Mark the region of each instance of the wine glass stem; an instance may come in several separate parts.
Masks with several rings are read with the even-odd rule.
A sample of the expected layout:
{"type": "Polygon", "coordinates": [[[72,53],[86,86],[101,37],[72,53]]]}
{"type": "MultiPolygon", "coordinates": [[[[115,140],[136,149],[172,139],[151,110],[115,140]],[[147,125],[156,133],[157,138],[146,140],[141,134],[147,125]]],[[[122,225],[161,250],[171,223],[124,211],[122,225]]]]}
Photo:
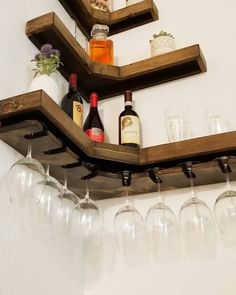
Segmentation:
{"type": "Polygon", "coordinates": [[[46,176],[49,176],[49,164],[46,164],[46,176]]]}
{"type": "Polygon", "coordinates": [[[89,179],[86,179],[86,189],[85,200],[88,201],[90,197],[89,196],[89,179]]]}
{"type": "Polygon", "coordinates": [[[229,172],[226,171],[226,189],[229,190],[230,190],[230,177],[229,172]]]}
{"type": "Polygon", "coordinates": [[[164,203],[163,193],[162,195],[161,190],[161,183],[159,179],[157,181],[157,194],[158,192],[157,197],[157,202],[160,203],[164,203]]]}
{"type": "Polygon", "coordinates": [[[194,183],[193,178],[194,177],[190,176],[190,185],[192,197],[192,199],[195,199],[196,197],[196,193],[194,187],[194,183]]]}
{"type": "Polygon", "coordinates": [[[32,158],[32,143],[30,139],[28,146],[27,153],[26,157],[28,158],[32,158]]]}
{"type": "Polygon", "coordinates": [[[125,203],[127,207],[129,204],[128,191],[128,186],[125,186],[125,203]]]}

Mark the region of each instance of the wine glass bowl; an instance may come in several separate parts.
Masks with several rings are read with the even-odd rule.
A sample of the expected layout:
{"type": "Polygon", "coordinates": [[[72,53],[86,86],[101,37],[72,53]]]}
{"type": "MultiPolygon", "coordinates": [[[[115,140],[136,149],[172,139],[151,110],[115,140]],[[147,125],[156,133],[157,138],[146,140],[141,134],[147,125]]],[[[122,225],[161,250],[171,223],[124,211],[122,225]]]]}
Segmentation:
{"type": "Polygon", "coordinates": [[[217,197],[214,207],[215,216],[219,227],[222,233],[228,235],[235,235],[236,237],[236,191],[231,190],[227,190],[217,197]]]}
{"type": "Polygon", "coordinates": [[[148,211],[145,220],[146,226],[150,236],[151,248],[154,257],[157,262],[171,262],[177,260],[179,257],[180,249],[179,234],[179,230],[177,220],[175,215],[173,211],[166,205],[163,203],[159,202],[152,206],[148,211]]]}
{"type": "Polygon", "coordinates": [[[95,176],[94,175],[93,171],[89,176],[86,176],[81,179],[85,180],[86,186],[86,192],[85,196],[79,203],[79,210],[78,208],[79,214],[79,224],[82,231],[82,234],[86,237],[98,231],[101,226],[101,222],[102,220],[101,211],[100,209],[93,200],[92,201],[90,197],[89,182],[89,177],[95,176]]]}
{"type": "Polygon", "coordinates": [[[186,247],[190,257],[193,260],[208,260],[214,258],[216,253],[216,235],[215,228],[211,212],[209,208],[206,203],[199,199],[195,196],[196,197],[191,198],[184,203],[180,210],[179,218],[182,232],[186,247]]]}
{"type": "Polygon", "coordinates": [[[193,261],[201,261],[210,260],[214,258],[216,254],[216,231],[214,221],[210,209],[205,202],[197,198],[195,189],[194,188],[194,178],[196,177],[192,170],[192,161],[187,162],[182,164],[182,169],[185,175],[190,181],[191,196],[182,206],[179,213],[179,220],[182,234],[188,253],[190,257],[193,261]]]}
{"type": "Polygon", "coordinates": [[[49,166],[47,166],[45,180],[37,183],[36,186],[43,186],[43,190],[38,200],[35,204],[33,209],[33,222],[32,226],[36,229],[47,229],[51,228],[55,211],[60,205],[62,199],[63,187],[54,177],[50,176],[49,171],[49,166]]]}
{"type": "Polygon", "coordinates": [[[149,248],[148,237],[143,219],[139,212],[134,207],[129,204],[124,204],[126,205],[119,209],[114,218],[114,230],[117,236],[120,246],[121,250],[122,250],[125,262],[128,266],[133,268],[142,266],[146,264],[148,259],[148,252],[149,248]]]}
{"type": "Polygon", "coordinates": [[[37,185],[39,182],[44,183],[45,177],[45,171],[43,167],[40,162],[35,159],[31,157],[31,144],[29,144],[28,149],[27,156],[15,162],[10,168],[7,174],[6,179],[6,183],[9,195],[10,202],[14,205],[19,221],[23,228],[32,222],[32,213],[34,206],[38,201],[41,195],[45,185],[37,185]]]}
{"type": "Polygon", "coordinates": [[[78,234],[78,210],[79,202],[78,198],[74,193],[69,190],[68,190],[66,182],[65,183],[63,187],[62,194],[60,194],[61,198],[61,201],[57,202],[58,206],[58,207],[55,208],[53,216],[52,229],[52,234],[54,239],[67,241],[68,240],[72,240],[76,238],[78,234]]]}
{"type": "Polygon", "coordinates": [[[159,172],[160,168],[156,167],[149,170],[149,176],[157,185],[157,203],[152,206],[148,211],[146,215],[145,221],[147,229],[149,234],[151,245],[151,249],[156,262],[164,262],[162,263],[171,262],[177,260],[179,257],[180,250],[179,231],[177,220],[175,215],[171,208],[166,205],[164,201],[164,197],[161,191],[161,184],[162,182],[159,176],[159,172]]]}

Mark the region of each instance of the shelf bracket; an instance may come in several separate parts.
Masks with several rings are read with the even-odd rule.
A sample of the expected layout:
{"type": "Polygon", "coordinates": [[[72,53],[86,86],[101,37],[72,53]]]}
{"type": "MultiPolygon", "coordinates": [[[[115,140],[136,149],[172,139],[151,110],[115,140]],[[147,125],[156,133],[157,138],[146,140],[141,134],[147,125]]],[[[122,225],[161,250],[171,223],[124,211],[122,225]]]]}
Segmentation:
{"type": "Polygon", "coordinates": [[[23,137],[26,139],[32,139],[39,138],[45,136],[49,135],[48,134],[48,130],[47,127],[44,123],[40,122],[41,126],[42,126],[42,130],[34,133],[28,134],[23,137]]]}
{"type": "Polygon", "coordinates": [[[229,158],[231,157],[225,156],[221,157],[216,159],[219,166],[219,167],[224,174],[229,173],[233,172],[232,171],[229,165],[229,158]]]}
{"type": "Polygon", "coordinates": [[[158,167],[153,168],[147,170],[147,171],[150,178],[153,182],[157,184],[158,183],[162,183],[162,181],[158,174],[159,174],[159,171],[162,170],[158,167]]]}
{"type": "Polygon", "coordinates": [[[192,166],[193,162],[191,161],[187,161],[181,164],[182,170],[186,177],[190,179],[196,178],[196,176],[193,172],[192,170],[192,166]]]}
{"type": "Polygon", "coordinates": [[[125,170],[121,172],[122,176],[122,185],[128,187],[126,186],[130,186],[131,182],[131,172],[129,170],[125,170]]]}

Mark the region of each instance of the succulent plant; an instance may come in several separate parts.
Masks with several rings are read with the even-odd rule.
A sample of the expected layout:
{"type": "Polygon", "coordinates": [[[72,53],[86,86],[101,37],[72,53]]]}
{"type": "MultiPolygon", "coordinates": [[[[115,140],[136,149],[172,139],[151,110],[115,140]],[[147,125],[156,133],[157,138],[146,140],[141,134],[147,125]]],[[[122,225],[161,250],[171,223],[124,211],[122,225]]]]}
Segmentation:
{"type": "Polygon", "coordinates": [[[162,30],[158,33],[160,34],[153,34],[153,38],[157,38],[163,36],[168,36],[174,38],[176,38],[170,33],[166,33],[168,32],[162,30]]]}

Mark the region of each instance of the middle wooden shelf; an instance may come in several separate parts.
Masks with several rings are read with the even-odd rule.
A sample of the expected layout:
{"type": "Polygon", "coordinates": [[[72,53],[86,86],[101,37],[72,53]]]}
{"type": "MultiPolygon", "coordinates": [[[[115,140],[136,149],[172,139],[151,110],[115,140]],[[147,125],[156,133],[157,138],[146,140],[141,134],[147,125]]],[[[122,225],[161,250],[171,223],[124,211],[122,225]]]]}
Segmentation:
{"type": "MultiPolygon", "coordinates": [[[[119,197],[123,195],[121,175],[122,171],[129,170],[132,174],[131,194],[137,195],[156,191],[156,186],[150,178],[148,172],[150,168],[161,167],[160,176],[163,182],[162,191],[166,190],[189,187],[189,180],[182,171],[181,163],[193,161],[193,171],[196,175],[195,186],[222,182],[226,179],[216,160],[219,156],[236,156],[236,131],[196,138],[189,140],[139,149],[106,143],[93,142],[60,108],[44,91],[34,91],[0,101],[0,139],[24,155],[26,155],[29,139],[32,139],[33,151],[33,157],[44,163],[50,164],[52,175],[62,182],[66,170],[68,175],[69,188],[79,195],[83,195],[84,184],[81,177],[95,170],[99,173],[91,181],[91,191],[93,199],[101,199],[119,197]]],[[[232,169],[231,179],[236,180],[236,158],[232,157],[229,162],[232,169]]]]}
{"type": "Polygon", "coordinates": [[[27,22],[26,29],[26,33],[30,40],[39,48],[46,43],[51,43],[53,47],[59,49],[61,53],[61,59],[64,65],[60,67],[60,71],[67,80],[69,73],[76,72],[79,77],[78,90],[87,102],[89,99],[89,95],[92,91],[96,91],[101,99],[107,98],[122,94],[126,89],[137,90],[145,88],[203,72],[207,70],[205,60],[199,45],[197,44],[170,52],[165,54],[153,57],[126,65],[122,66],[106,65],[95,62],[91,60],[86,52],[80,45],[55,13],[51,12],[42,16],[38,17],[27,22]]]}

